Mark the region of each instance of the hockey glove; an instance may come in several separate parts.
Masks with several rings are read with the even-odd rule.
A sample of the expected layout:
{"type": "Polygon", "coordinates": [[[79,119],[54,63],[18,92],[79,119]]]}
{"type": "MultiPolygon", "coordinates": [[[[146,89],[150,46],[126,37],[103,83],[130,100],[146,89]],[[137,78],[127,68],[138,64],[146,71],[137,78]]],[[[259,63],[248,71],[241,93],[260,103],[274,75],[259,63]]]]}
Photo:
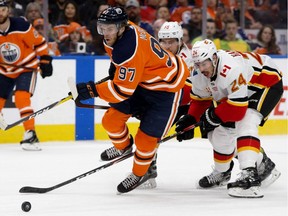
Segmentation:
{"type": "Polygon", "coordinates": [[[184,131],[184,129],[196,123],[197,123],[196,119],[192,116],[188,114],[187,114],[183,116],[182,116],[176,124],[176,129],[175,129],[177,133],[180,132],[184,132],[176,136],[176,139],[180,142],[183,140],[188,140],[194,138],[194,128],[186,131],[184,131]]]}
{"type": "Polygon", "coordinates": [[[52,61],[52,57],[48,55],[42,55],[44,56],[40,56],[40,64],[41,74],[42,78],[43,78],[47,77],[52,76],[53,70],[52,61]]]}
{"type": "Polygon", "coordinates": [[[200,119],[202,122],[202,127],[201,125],[202,132],[203,134],[207,134],[209,132],[213,130],[217,127],[222,123],[221,119],[215,114],[214,110],[215,109],[211,107],[207,109],[201,117],[200,119]]]}
{"type": "Polygon", "coordinates": [[[78,83],[76,86],[78,94],[78,99],[81,100],[85,100],[95,97],[99,96],[98,95],[95,85],[96,84],[92,81],[87,82],[89,83],[78,83]]]}

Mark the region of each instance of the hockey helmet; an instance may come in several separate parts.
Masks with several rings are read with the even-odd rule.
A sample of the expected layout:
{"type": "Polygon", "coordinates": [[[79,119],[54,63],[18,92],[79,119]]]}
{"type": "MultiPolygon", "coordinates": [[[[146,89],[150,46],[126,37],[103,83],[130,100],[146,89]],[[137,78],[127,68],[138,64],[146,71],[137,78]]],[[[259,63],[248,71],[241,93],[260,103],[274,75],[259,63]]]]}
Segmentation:
{"type": "Polygon", "coordinates": [[[126,25],[128,21],[128,16],[124,9],[120,7],[109,7],[102,12],[98,18],[97,22],[99,23],[108,24],[124,24],[126,25]]]}
{"type": "Polygon", "coordinates": [[[158,33],[158,38],[160,39],[158,40],[163,39],[175,38],[179,40],[183,38],[183,32],[182,28],[179,24],[178,22],[165,22],[161,27],[158,33]]]}
{"type": "Polygon", "coordinates": [[[194,63],[200,63],[208,59],[210,59],[213,63],[213,55],[216,54],[217,50],[215,45],[214,42],[208,39],[204,39],[206,40],[196,41],[192,48],[192,58],[194,63]]]}

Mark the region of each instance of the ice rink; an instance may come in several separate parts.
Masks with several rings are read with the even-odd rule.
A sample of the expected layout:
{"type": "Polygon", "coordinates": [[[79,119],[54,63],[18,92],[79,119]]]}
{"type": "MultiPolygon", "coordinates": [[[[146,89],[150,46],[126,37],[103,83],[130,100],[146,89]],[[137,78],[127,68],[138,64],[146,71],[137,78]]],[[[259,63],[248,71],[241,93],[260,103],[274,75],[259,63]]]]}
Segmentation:
{"type": "MultiPolygon", "coordinates": [[[[114,215],[121,216],[218,216],[256,216],[281,216],[288,215],[287,188],[287,147],[288,141],[287,136],[262,136],[262,145],[271,159],[276,163],[276,167],[282,174],[274,184],[263,190],[265,196],[261,199],[245,199],[228,197],[226,187],[206,190],[196,188],[196,183],[198,179],[211,172],[211,166],[213,161],[211,147],[207,140],[196,139],[180,143],[174,140],[161,144],[158,153],[158,188],[150,190],[136,189],[128,194],[116,195],[116,187],[126,176],[131,171],[132,163],[132,157],[126,160],[105,169],[47,193],[43,194],[19,194],[19,189],[24,186],[48,187],[53,186],[107,163],[99,161],[100,152],[112,145],[108,142],[79,141],[75,142],[45,142],[41,143],[43,150],[39,152],[28,152],[21,149],[19,144],[0,144],[0,216],[110,216],[114,215]],[[32,208],[30,212],[26,213],[21,210],[21,204],[25,201],[31,202],[32,208]]],[[[234,180],[239,172],[237,159],[235,164],[231,181],[234,180]]]]}

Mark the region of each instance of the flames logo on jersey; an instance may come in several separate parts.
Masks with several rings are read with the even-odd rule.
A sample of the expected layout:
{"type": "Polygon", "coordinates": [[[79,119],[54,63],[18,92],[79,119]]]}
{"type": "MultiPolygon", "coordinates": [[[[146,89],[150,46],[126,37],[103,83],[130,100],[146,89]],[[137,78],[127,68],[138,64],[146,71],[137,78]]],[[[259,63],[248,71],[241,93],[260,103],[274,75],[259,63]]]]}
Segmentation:
{"type": "Polygon", "coordinates": [[[16,44],[10,43],[3,43],[0,47],[0,52],[3,60],[8,63],[13,63],[17,62],[20,57],[20,49],[16,44]]]}

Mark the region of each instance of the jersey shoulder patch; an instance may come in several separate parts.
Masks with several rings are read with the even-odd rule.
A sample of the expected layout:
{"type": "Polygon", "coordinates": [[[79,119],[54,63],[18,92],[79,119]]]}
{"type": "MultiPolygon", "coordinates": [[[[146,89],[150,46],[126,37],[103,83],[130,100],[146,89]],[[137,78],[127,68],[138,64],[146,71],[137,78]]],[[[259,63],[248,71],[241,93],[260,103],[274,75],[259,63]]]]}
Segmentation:
{"type": "Polygon", "coordinates": [[[137,50],[137,36],[134,28],[129,28],[129,30],[126,30],[123,35],[122,38],[119,39],[113,48],[112,54],[113,62],[117,64],[120,64],[131,58],[137,50]]]}

